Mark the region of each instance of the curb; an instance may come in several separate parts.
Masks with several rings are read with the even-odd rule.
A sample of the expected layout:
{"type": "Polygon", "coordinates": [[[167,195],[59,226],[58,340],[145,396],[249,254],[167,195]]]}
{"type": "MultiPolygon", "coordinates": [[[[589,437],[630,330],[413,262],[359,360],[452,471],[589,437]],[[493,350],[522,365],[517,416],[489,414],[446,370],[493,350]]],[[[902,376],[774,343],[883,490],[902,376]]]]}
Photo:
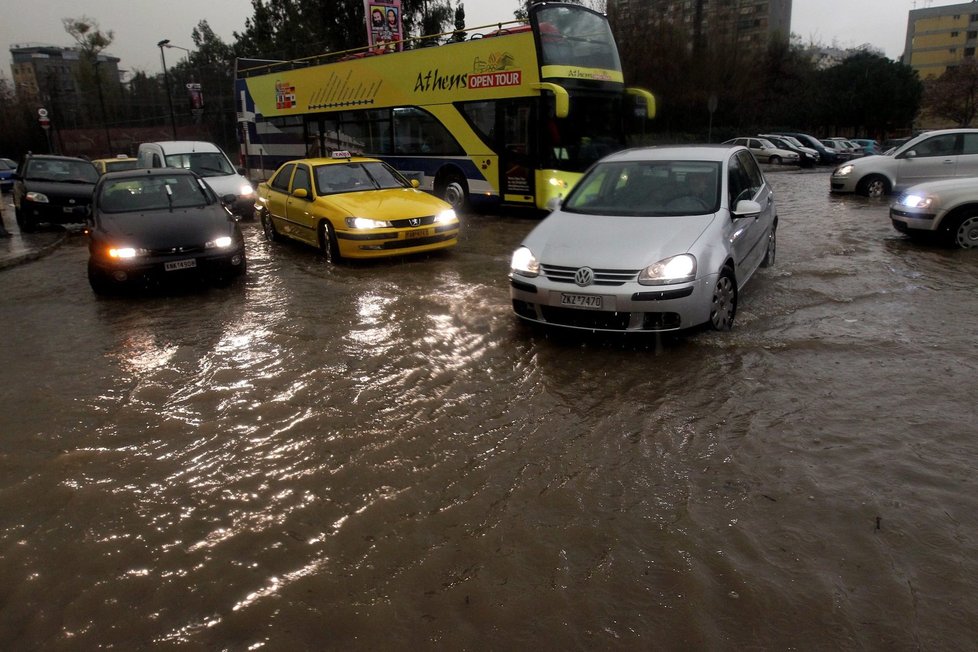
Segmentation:
{"type": "Polygon", "coordinates": [[[44,257],[62,245],[67,239],[68,235],[67,231],[62,231],[54,240],[43,245],[29,248],[14,253],[9,255],[0,255],[0,270],[6,269],[12,267],[44,257]]]}

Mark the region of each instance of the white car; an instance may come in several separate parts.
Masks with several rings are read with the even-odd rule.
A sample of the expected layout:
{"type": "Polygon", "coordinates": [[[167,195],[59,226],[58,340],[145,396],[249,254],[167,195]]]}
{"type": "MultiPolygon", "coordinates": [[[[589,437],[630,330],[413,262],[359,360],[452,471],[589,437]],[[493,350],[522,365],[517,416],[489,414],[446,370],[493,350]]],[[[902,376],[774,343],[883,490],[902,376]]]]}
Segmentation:
{"type": "Polygon", "coordinates": [[[888,154],[868,156],[839,165],[831,174],[830,191],[836,193],[857,193],[872,197],[879,197],[894,192],[900,192],[913,185],[939,179],[978,176],[978,129],[947,129],[924,133],[910,140],[888,154]]]}
{"type": "Polygon", "coordinates": [[[768,139],[761,137],[739,137],[724,142],[723,144],[732,145],[738,145],[747,147],[759,162],[774,165],[779,165],[783,164],[796,165],[800,163],[800,156],[795,152],[779,148],[768,139]]]}
{"type": "Polygon", "coordinates": [[[529,233],[512,256],[510,273],[511,297],[515,314],[525,322],[588,331],[650,332],[686,329],[706,323],[718,331],[732,328],[741,289],[759,267],[775,263],[777,218],[773,192],[751,153],[742,146],[704,146],[658,147],[625,150],[602,159],[576,184],[564,202],[529,233]]]}
{"type": "Polygon", "coordinates": [[[890,206],[890,218],[895,229],[911,237],[936,236],[951,246],[959,248],[978,248],[978,178],[973,177],[929,182],[911,187],[890,206]]]}

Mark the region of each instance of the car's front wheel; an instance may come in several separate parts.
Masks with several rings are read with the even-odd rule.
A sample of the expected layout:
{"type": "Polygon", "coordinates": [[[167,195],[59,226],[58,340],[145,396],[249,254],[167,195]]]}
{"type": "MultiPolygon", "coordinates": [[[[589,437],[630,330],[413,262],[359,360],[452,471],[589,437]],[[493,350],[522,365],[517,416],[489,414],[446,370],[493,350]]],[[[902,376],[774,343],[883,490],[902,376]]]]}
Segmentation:
{"type": "Polygon", "coordinates": [[[782,164],[782,160],[781,157],[777,156],[771,156],[768,162],[772,165],[778,166],[782,164]]]}
{"type": "Polygon", "coordinates": [[[885,177],[878,175],[870,175],[859,182],[857,189],[858,193],[871,198],[881,198],[890,193],[890,186],[889,182],[885,177]]]}
{"type": "Polygon", "coordinates": [[[342,259],[339,249],[334,229],[328,220],[322,220],[319,225],[319,238],[320,248],[327,262],[336,263],[340,262],[342,259]]]}
{"type": "Polygon", "coordinates": [[[952,247],[967,249],[978,247],[978,215],[964,215],[950,222],[947,229],[947,234],[949,243],[952,247]]]}
{"type": "Polygon", "coordinates": [[[736,313],[737,299],[736,284],[733,273],[729,267],[725,267],[720,274],[714,287],[710,315],[710,324],[713,329],[719,331],[731,330],[736,313]]]}

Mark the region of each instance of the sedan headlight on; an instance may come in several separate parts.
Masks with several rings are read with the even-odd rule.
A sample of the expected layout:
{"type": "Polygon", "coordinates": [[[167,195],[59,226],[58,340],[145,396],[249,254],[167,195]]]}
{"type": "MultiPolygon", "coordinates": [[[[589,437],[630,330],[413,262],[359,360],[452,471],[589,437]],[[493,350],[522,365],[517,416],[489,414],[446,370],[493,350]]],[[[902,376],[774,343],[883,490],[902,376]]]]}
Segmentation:
{"type": "Polygon", "coordinates": [[[438,214],[435,218],[435,224],[447,224],[459,221],[454,210],[448,209],[438,214]]]}
{"type": "Polygon", "coordinates": [[[233,239],[229,236],[223,236],[215,239],[216,240],[209,241],[205,243],[205,249],[218,248],[227,248],[231,247],[233,243],[233,239]]]}
{"type": "Polygon", "coordinates": [[[25,199],[32,202],[41,203],[49,203],[49,199],[45,194],[37,192],[27,192],[25,195],[25,199]]]}
{"type": "Polygon", "coordinates": [[[852,173],[854,168],[852,164],[847,164],[837,168],[832,175],[837,176],[847,176],[852,173]]]}
{"type": "Polygon", "coordinates": [[[539,276],[540,266],[538,261],[527,247],[521,247],[514,252],[511,261],[511,270],[513,273],[528,277],[534,277],[539,276]]]}
{"type": "Polygon", "coordinates": [[[245,183],[240,186],[238,193],[241,196],[250,196],[254,194],[254,189],[250,183],[245,183]]]}
{"type": "Polygon", "coordinates": [[[366,229],[389,228],[393,225],[388,221],[383,221],[357,217],[348,217],[345,221],[347,227],[357,229],[366,229]]]}
{"type": "Polygon", "coordinates": [[[150,252],[146,249],[130,247],[109,247],[107,251],[109,257],[116,260],[130,259],[145,255],[150,252]]]}
{"type": "Polygon", "coordinates": [[[638,280],[641,285],[663,285],[694,281],[696,274],[696,259],[690,254],[681,254],[657,262],[647,267],[640,272],[638,280]]]}
{"type": "Polygon", "coordinates": [[[911,194],[907,194],[900,197],[898,203],[903,206],[910,208],[921,209],[930,209],[936,202],[936,197],[923,195],[925,196],[911,194]]]}

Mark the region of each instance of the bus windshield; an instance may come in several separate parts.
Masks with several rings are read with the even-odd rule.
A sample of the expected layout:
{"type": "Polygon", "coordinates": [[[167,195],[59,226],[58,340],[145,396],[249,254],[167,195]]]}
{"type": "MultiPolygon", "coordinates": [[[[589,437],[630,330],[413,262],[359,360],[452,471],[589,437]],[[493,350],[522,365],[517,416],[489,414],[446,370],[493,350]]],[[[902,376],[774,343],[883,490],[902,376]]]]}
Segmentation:
{"type": "Polygon", "coordinates": [[[623,99],[620,95],[609,96],[603,95],[590,96],[582,94],[575,97],[568,118],[551,119],[551,123],[543,136],[550,141],[543,146],[541,163],[546,167],[574,172],[582,172],[599,159],[622,148],[621,122],[614,117],[621,115],[623,99]]]}
{"type": "Polygon", "coordinates": [[[538,10],[536,16],[542,48],[542,65],[574,66],[615,71],[620,71],[621,67],[617,49],[608,21],[601,15],[575,7],[545,6],[538,10]]]}

